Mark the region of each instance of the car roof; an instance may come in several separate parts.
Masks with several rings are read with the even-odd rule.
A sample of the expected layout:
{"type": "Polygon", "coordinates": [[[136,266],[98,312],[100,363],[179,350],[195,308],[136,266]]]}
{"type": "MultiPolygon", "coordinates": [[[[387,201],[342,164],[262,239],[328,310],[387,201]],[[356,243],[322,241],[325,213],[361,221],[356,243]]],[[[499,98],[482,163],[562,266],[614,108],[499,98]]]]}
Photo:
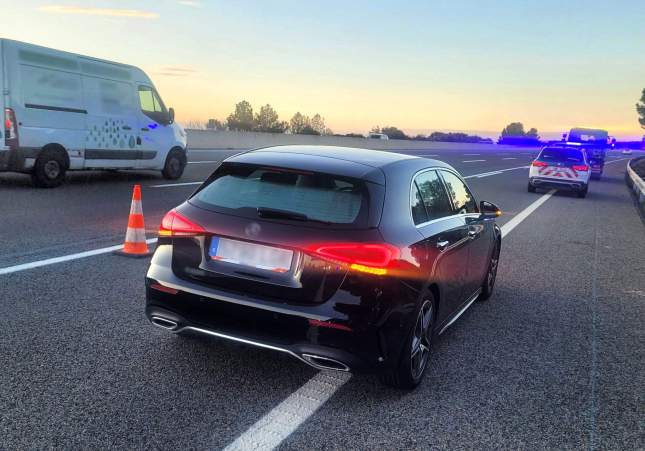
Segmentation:
{"type": "Polygon", "coordinates": [[[314,145],[283,145],[256,149],[229,157],[224,161],[231,162],[270,165],[288,168],[325,172],[343,176],[363,179],[376,183],[385,184],[386,174],[411,171],[412,173],[425,168],[438,166],[451,168],[447,164],[437,160],[433,160],[412,155],[369,149],[334,146],[314,145]]]}

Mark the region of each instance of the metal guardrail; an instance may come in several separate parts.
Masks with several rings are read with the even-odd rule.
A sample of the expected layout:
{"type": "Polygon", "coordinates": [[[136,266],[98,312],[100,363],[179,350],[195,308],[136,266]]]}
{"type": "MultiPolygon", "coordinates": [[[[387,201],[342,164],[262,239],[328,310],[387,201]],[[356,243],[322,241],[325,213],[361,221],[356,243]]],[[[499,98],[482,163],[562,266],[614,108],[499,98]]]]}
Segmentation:
{"type": "Polygon", "coordinates": [[[645,164],[645,157],[641,158],[633,159],[628,162],[627,166],[626,179],[628,186],[630,186],[634,192],[637,198],[641,211],[645,216],[645,180],[632,168],[632,164],[637,162],[641,165],[645,164]]]}

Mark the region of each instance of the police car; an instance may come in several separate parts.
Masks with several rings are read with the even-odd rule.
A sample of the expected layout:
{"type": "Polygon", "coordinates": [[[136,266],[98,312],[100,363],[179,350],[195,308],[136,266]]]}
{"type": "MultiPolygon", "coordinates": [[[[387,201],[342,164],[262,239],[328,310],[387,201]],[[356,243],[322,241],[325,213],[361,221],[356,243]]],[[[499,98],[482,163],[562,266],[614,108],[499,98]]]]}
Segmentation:
{"type": "Polygon", "coordinates": [[[539,188],[549,189],[568,190],[576,192],[579,198],[584,198],[588,191],[588,185],[591,173],[591,169],[585,153],[582,149],[574,147],[545,147],[531,164],[529,173],[528,192],[535,192],[539,188]]]}

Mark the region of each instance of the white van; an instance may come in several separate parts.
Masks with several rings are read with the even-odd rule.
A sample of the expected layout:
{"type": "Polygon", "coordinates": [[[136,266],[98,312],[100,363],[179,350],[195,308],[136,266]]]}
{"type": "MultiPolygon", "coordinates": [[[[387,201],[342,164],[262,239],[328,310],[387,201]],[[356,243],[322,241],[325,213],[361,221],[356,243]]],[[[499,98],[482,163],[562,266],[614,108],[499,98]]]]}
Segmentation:
{"type": "Polygon", "coordinates": [[[132,169],[161,170],[164,178],[177,179],[182,175],[186,164],[186,133],[174,120],[174,110],[166,108],[149,77],[140,68],[0,38],[0,106],[4,112],[4,127],[0,129],[0,170],[30,173],[35,186],[52,187],[62,184],[67,170],[98,169],[132,169]]]}

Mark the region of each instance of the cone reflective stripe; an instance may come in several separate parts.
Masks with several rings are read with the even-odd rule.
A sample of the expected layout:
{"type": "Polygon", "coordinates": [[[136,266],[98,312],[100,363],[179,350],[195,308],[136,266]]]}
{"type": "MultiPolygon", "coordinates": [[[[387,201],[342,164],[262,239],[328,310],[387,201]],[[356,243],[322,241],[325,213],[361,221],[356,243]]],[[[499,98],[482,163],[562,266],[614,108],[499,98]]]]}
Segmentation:
{"type": "Polygon", "coordinates": [[[117,253],[122,255],[141,256],[145,256],[150,254],[146,241],[144,219],[141,201],[141,190],[140,185],[135,185],[133,191],[132,200],[123,250],[117,253]]]}

